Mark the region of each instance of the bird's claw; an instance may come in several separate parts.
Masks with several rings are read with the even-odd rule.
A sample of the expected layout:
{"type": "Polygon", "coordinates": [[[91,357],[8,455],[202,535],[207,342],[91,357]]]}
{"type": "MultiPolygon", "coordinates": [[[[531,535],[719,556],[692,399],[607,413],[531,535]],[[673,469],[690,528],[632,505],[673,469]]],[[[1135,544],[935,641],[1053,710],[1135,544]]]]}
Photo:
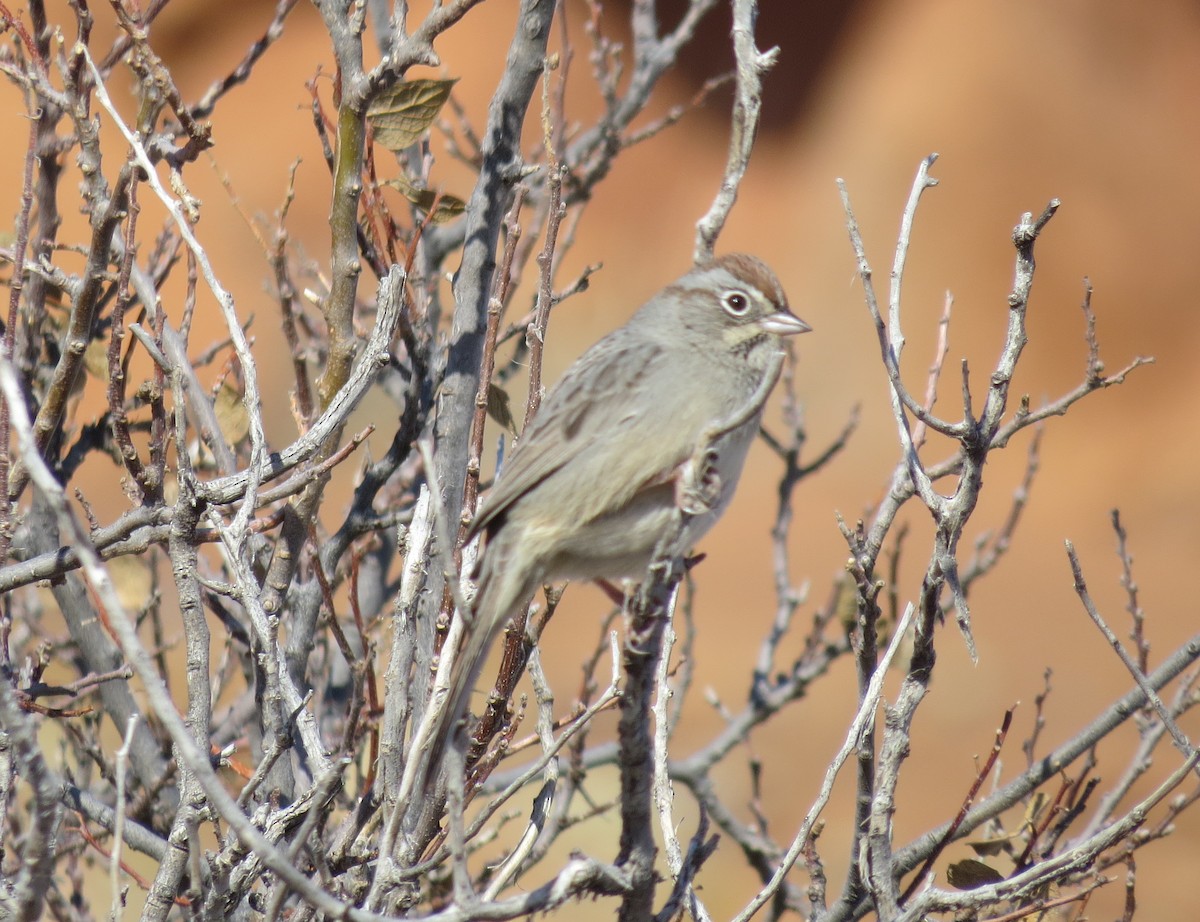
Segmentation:
{"type": "Polygon", "coordinates": [[[717,466],[717,451],[710,447],[681,466],[676,479],[676,505],[685,515],[696,516],[712,512],[717,506],[720,498],[722,486],[717,466]]]}

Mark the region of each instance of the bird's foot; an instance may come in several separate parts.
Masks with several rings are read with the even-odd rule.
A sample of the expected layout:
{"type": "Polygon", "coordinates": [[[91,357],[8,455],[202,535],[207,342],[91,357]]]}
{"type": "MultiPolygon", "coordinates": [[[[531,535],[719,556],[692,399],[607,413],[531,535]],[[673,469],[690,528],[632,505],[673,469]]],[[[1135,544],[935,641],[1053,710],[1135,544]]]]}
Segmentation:
{"type": "Polygon", "coordinates": [[[717,451],[711,447],[681,465],[677,472],[675,484],[675,498],[677,507],[686,515],[695,516],[706,514],[715,510],[719,502],[722,490],[721,478],[717,468],[717,451]]]}

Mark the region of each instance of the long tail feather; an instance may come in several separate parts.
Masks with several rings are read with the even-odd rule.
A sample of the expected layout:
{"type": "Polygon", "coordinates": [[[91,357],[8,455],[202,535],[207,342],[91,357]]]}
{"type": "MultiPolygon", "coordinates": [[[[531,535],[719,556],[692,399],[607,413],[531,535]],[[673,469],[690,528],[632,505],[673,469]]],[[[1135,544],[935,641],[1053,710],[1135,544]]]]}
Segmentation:
{"type": "MultiPolygon", "coordinates": [[[[459,644],[450,667],[444,695],[431,699],[430,707],[437,707],[439,701],[444,702],[432,730],[426,784],[427,793],[434,788],[449,746],[457,743],[456,736],[464,730],[469,711],[470,697],[479,679],[492,644],[515,608],[533,592],[537,581],[507,565],[509,556],[498,547],[489,547],[479,578],[479,588],[474,606],[475,614],[464,638],[459,644]]],[[[438,685],[433,693],[438,696],[438,685]]]]}

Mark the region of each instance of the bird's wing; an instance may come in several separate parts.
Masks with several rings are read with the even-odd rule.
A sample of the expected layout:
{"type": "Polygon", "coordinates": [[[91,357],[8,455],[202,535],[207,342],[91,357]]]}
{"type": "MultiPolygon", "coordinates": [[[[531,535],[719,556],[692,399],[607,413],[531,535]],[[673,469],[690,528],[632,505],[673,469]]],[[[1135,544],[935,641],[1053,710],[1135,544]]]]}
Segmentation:
{"type": "Polygon", "coordinates": [[[589,519],[624,504],[641,486],[662,478],[690,455],[689,427],[679,417],[687,401],[680,396],[690,389],[690,383],[666,381],[662,362],[666,351],[661,343],[631,335],[628,329],[619,330],[599,342],[576,363],[547,395],[537,415],[520,440],[470,529],[473,536],[504,515],[511,505],[571,462],[575,489],[564,489],[562,513],[589,519]],[[585,488],[599,479],[611,488],[602,492],[585,488]],[[663,437],[666,424],[684,437],[663,437]]]}

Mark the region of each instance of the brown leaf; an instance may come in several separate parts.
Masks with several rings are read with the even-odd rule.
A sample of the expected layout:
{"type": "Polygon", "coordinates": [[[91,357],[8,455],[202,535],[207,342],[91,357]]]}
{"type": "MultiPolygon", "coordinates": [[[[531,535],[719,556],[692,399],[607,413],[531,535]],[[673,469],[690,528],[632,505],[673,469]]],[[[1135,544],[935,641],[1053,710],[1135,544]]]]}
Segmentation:
{"type": "Polygon", "coordinates": [[[841,625],[848,630],[852,630],[857,624],[857,588],[852,576],[848,573],[843,575],[839,580],[835,602],[836,615],[841,625]]]}
{"type": "Polygon", "coordinates": [[[381,94],[371,103],[367,115],[377,142],[395,153],[399,153],[418,141],[432,124],[445,103],[456,80],[433,80],[423,79],[402,82],[381,94]]]}
{"type": "Polygon", "coordinates": [[[961,890],[968,890],[1003,881],[1004,876],[983,862],[973,859],[964,859],[947,866],[947,881],[955,888],[961,890]]]}
{"type": "Polygon", "coordinates": [[[108,354],[108,342],[99,338],[89,341],[84,354],[84,367],[89,374],[101,381],[107,381],[109,377],[108,354]]]}
{"type": "Polygon", "coordinates": [[[134,556],[120,556],[109,561],[107,565],[108,572],[117,595],[125,609],[132,612],[144,611],[150,600],[153,587],[152,574],[146,561],[134,556]]]}
{"type": "Polygon", "coordinates": [[[1045,806],[1048,799],[1047,795],[1042,791],[1037,791],[1027,806],[1024,817],[1024,821],[1027,826],[1032,827],[1036,825],[1038,818],[1045,806]]]}
{"type": "Polygon", "coordinates": [[[231,445],[236,445],[245,438],[249,430],[249,416],[243,401],[242,393],[226,380],[221,386],[214,401],[214,410],[218,425],[227,442],[231,445]]]}

